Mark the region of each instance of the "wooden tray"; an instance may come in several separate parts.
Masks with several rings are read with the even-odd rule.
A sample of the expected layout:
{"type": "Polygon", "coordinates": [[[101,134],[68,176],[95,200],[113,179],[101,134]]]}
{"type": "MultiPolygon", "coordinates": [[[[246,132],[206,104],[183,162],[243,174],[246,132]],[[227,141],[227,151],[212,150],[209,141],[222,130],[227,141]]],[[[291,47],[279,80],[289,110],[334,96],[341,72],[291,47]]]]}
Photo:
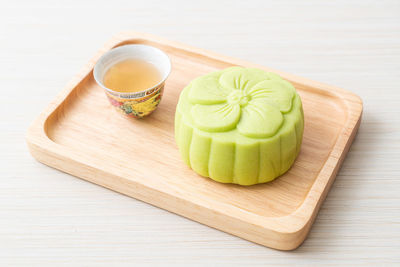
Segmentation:
{"type": "Polygon", "coordinates": [[[299,246],[305,238],[349,148],[359,126],[362,110],[362,102],[358,96],[338,88],[329,86],[243,61],[222,56],[145,34],[123,33],[110,40],[31,125],[27,135],[27,140],[31,153],[38,161],[68,173],[207,225],[263,245],[282,250],[291,250],[299,246]],[[180,91],[191,80],[197,76],[233,65],[255,67],[276,72],[292,82],[302,98],[305,116],[305,131],[300,154],[290,171],[271,183],[247,187],[218,183],[196,174],[181,161],[174,139],[174,114],[180,91]],[[148,44],[164,50],[171,58],[173,69],[167,82],[164,97],[158,109],[150,116],[142,120],[127,118],[116,112],[108,102],[103,91],[94,81],[92,71],[94,64],[103,53],[114,47],[132,43],[148,44]]]}

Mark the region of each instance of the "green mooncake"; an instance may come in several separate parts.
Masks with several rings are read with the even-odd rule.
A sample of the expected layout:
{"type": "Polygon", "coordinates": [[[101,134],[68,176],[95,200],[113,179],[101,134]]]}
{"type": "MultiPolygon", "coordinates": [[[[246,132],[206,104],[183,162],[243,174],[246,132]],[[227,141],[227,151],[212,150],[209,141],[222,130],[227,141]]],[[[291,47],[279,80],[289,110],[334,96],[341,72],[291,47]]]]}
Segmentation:
{"type": "Polygon", "coordinates": [[[299,152],[302,139],[304,124],[303,112],[301,100],[293,85],[276,74],[253,68],[232,67],[219,71],[210,73],[195,79],[182,90],[175,113],[175,138],[183,161],[197,173],[219,182],[247,185],[269,182],[287,171],[293,163],[299,152]]]}

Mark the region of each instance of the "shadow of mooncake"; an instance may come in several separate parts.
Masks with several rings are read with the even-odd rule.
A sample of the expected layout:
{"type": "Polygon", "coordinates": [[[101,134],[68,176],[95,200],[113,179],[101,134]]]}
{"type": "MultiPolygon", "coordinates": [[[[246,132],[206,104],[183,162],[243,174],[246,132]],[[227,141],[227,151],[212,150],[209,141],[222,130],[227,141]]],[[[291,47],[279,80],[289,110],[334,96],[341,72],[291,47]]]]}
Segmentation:
{"type": "Polygon", "coordinates": [[[253,68],[232,67],[196,78],[181,92],[175,115],[175,138],[183,161],[197,173],[201,175],[223,183],[233,183],[243,185],[250,185],[272,181],[289,169],[300,151],[304,125],[304,120],[301,100],[293,85],[276,74],[253,68]]]}

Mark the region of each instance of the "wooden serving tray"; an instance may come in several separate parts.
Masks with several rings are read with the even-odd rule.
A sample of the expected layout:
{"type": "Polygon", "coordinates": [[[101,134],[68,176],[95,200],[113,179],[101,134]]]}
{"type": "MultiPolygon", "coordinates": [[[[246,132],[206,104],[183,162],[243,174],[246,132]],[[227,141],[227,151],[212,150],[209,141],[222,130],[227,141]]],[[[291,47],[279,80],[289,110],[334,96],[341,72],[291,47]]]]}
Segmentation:
{"type": "Polygon", "coordinates": [[[247,62],[222,56],[145,34],[123,33],[110,40],[31,125],[27,135],[27,141],[32,155],[40,162],[68,173],[207,225],[269,247],[284,250],[295,249],[303,242],[354,138],[359,125],[362,111],[362,102],[359,97],[347,91],[277,71],[282,76],[294,84],[302,99],[305,118],[305,130],[300,154],[290,171],[272,182],[248,187],[218,183],[198,175],[188,168],[181,160],[174,138],[174,114],[180,91],[194,78],[205,73],[235,65],[260,68],[269,71],[273,70],[247,62]],[[166,83],[163,99],[158,109],[149,117],[139,120],[122,116],[108,102],[103,91],[93,79],[92,70],[97,59],[109,49],[125,44],[147,44],[160,48],[168,54],[172,62],[172,72],[166,83]]]}

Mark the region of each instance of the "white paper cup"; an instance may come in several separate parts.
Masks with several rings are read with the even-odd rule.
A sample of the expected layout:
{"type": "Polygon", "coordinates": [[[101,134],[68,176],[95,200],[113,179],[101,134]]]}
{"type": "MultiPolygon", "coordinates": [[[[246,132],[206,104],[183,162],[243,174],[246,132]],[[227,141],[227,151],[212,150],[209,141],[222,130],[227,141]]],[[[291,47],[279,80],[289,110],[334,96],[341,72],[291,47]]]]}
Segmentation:
{"type": "Polygon", "coordinates": [[[125,45],[114,48],[103,55],[97,62],[94,68],[93,73],[95,81],[103,88],[111,104],[124,113],[129,116],[139,118],[148,115],[156,109],[161,100],[164,88],[165,81],[169,75],[171,70],[171,63],[169,58],[164,52],[157,48],[151,46],[138,44],[134,44],[130,45],[125,45]],[[118,63],[128,59],[136,59],[148,62],[154,65],[159,71],[161,75],[161,78],[158,84],[152,87],[139,92],[125,93],[115,91],[106,87],[103,82],[104,76],[110,67],[118,63]]]}

